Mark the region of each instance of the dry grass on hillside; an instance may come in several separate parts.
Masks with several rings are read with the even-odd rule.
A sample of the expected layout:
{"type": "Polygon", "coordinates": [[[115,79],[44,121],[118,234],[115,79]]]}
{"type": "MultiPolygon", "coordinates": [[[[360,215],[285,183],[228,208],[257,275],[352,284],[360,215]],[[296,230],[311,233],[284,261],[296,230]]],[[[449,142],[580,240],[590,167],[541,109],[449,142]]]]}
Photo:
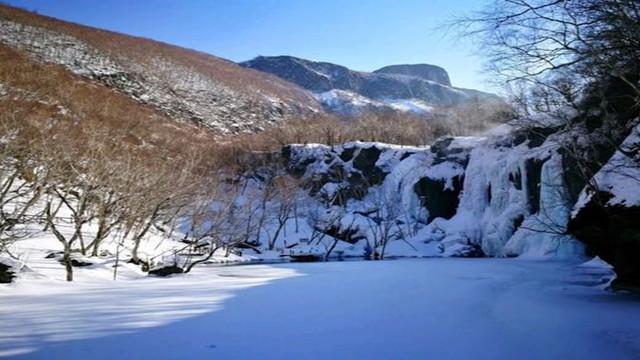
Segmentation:
{"type": "Polygon", "coordinates": [[[239,66],[230,61],[200,52],[152,40],[89,27],[59,20],[20,9],[0,4],[0,17],[17,22],[46,29],[74,37],[113,57],[121,60],[126,59],[141,65],[149,69],[162,72],[163,68],[158,66],[158,60],[165,60],[171,63],[199,73],[248,96],[253,96],[260,93],[283,99],[289,99],[313,107],[317,107],[317,103],[305,92],[295,85],[287,82],[275,76],[239,66]]]}
{"type": "MultiPolygon", "coordinates": [[[[210,169],[221,166],[246,168],[240,163],[244,153],[277,151],[281,146],[291,143],[321,143],[332,145],[354,140],[375,141],[405,145],[426,145],[439,136],[475,134],[504,119],[504,109],[486,108],[471,103],[450,109],[441,109],[430,119],[405,113],[380,115],[366,114],[351,118],[345,118],[319,113],[313,116],[299,116],[269,127],[262,133],[215,139],[212,133],[195,126],[176,122],[148,106],[142,105],[102,85],[73,75],[59,66],[38,64],[22,54],[6,46],[0,45],[0,80],[11,93],[0,99],[0,115],[3,121],[11,119],[33,124],[33,129],[57,129],[59,142],[79,146],[95,132],[104,134],[106,147],[137,154],[143,162],[162,163],[164,167],[177,169],[197,157],[203,166],[210,169]]],[[[304,93],[294,86],[274,76],[238,66],[228,61],[198,52],[146,39],[128,36],[69,23],[0,4],[0,17],[29,25],[38,26],[75,37],[112,56],[129,59],[144,67],[154,67],[154,59],[164,58],[251,94],[266,92],[294,98],[304,93]]]]}
{"type": "Polygon", "coordinates": [[[244,156],[250,154],[271,153],[279,151],[286,144],[313,144],[337,145],[352,141],[380,142],[399,145],[418,146],[430,145],[435,139],[445,136],[465,136],[478,135],[493,127],[513,118],[512,109],[502,103],[489,106],[475,106],[478,104],[464,104],[435,114],[430,118],[408,113],[382,114],[366,114],[347,118],[323,114],[312,117],[301,117],[276,125],[256,134],[246,134],[220,139],[216,152],[219,163],[242,171],[256,166],[265,165],[264,161],[269,161],[272,157],[244,156]]]}
{"type": "Polygon", "coordinates": [[[408,113],[375,114],[367,113],[350,117],[343,117],[323,114],[307,117],[300,117],[272,127],[258,134],[239,135],[224,142],[233,142],[257,148],[272,149],[294,143],[298,144],[317,143],[329,145],[335,145],[350,141],[363,141],[380,142],[399,145],[420,146],[428,145],[438,138],[445,136],[464,136],[477,135],[496,125],[511,119],[513,115],[509,108],[503,104],[487,107],[478,107],[466,104],[460,106],[442,109],[429,117],[408,113]]]}
{"type": "Polygon", "coordinates": [[[0,96],[0,119],[4,136],[23,137],[25,141],[40,138],[53,148],[59,147],[71,152],[79,152],[93,145],[91,139],[99,142],[101,147],[117,150],[122,153],[135,154],[142,161],[160,160],[169,165],[177,166],[197,153],[205,153],[213,147],[212,134],[193,125],[179,124],[128,98],[103,86],[80,78],[57,66],[39,64],[9,47],[0,45],[0,79],[5,95],[0,96]],[[98,139],[94,134],[101,134],[98,139]]]}

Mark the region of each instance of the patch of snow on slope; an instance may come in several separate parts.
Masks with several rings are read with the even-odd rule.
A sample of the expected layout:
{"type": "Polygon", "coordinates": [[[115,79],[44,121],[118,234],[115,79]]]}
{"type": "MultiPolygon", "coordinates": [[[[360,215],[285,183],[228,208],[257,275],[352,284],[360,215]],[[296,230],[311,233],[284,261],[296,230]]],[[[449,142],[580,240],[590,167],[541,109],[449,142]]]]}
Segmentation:
{"type": "Polygon", "coordinates": [[[353,92],[342,90],[335,89],[322,93],[316,94],[316,98],[323,106],[339,113],[348,114],[355,114],[369,110],[386,110],[390,109],[389,105],[366,97],[353,92]]]}
{"type": "Polygon", "coordinates": [[[434,107],[426,102],[421,100],[415,99],[388,99],[383,102],[388,104],[392,107],[398,110],[405,112],[410,112],[418,114],[429,114],[434,111],[434,107]]]}
{"type": "MultiPolygon", "coordinates": [[[[598,190],[610,193],[613,197],[608,201],[608,205],[640,206],[640,124],[634,128],[632,132],[625,140],[620,147],[602,168],[594,177],[592,183],[597,184],[598,190]]],[[[587,187],[582,192],[574,209],[574,214],[590,200],[593,194],[587,187]]]]}
{"type": "Polygon", "coordinates": [[[321,93],[316,94],[316,99],[326,107],[335,111],[343,113],[352,114],[367,110],[382,111],[389,111],[396,110],[404,112],[408,112],[425,115],[430,114],[434,112],[434,107],[430,104],[422,100],[416,99],[385,99],[375,100],[353,92],[336,89],[321,93]]]}

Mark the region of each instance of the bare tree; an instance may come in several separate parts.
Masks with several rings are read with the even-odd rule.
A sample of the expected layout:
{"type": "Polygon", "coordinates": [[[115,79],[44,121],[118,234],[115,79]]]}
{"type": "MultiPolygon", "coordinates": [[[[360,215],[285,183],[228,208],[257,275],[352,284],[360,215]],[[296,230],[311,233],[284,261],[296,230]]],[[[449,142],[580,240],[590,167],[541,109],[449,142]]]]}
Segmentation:
{"type": "Polygon", "coordinates": [[[289,176],[279,176],[274,178],[269,186],[273,186],[273,190],[268,191],[275,191],[275,194],[272,199],[273,204],[272,215],[276,225],[273,234],[267,232],[269,240],[268,246],[269,250],[273,250],[281,232],[284,230],[286,237],[286,226],[288,221],[292,219],[297,215],[295,211],[297,206],[299,189],[297,180],[289,176]]]}
{"type": "Polygon", "coordinates": [[[12,244],[33,234],[33,232],[26,229],[24,225],[37,221],[41,215],[36,205],[44,193],[51,171],[50,167],[40,161],[38,150],[33,145],[37,143],[33,129],[23,122],[18,120],[13,116],[4,116],[0,121],[0,135],[3,140],[0,144],[0,253],[5,253],[13,257],[9,248],[12,244]]]}
{"type": "MultiPolygon", "coordinates": [[[[313,231],[312,232],[309,243],[323,246],[325,250],[324,259],[328,260],[332,253],[335,249],[341,239],[337,237],[337,234],[344,226],[342,222],[345,217],[346,213],[343,207],[339,206],[335,206],[328,210],[325,209],[319,206],[315,206],[308,214],[307,219],[313,231]],[[328,233],[331,233],[336,236],[327,237],[328,233]]],[[[347,228],[352,228],[355,221],[355,217],[347,228]]]]}
{"type": "Polygon", "coordinates": [[[483,43],[482,50],[487,57],[487,68],[502,81],[525,81],[561,95],[559,99],[567,96],[566,82],[549,81],[562,73],[564,77],[572,77],[570,81],[573,87],[581,88],[599,78],[612,77],[619,79],[633,89],[637,101],[640,96],[638,81],[640,69],[640,6],[636,0],[494,0],[481,11],[453,23],[462,28],[464,34],[481,37],[483,43]]]}
{"type": "Polygon", "coordinates": [[[370,246],[373,251],[372,258],[376,260],[383,260],[385,255],[386,249],[388,244],[393,241],[405,239],[405,230],[402,226],[402,220],[403,212],[400,210],[399,199],[389,198],[383,188],[378,188],[371,193],[373,201],[374,210],[368,213],[366,217],[369,226],[372,243],[370,246]]]}
{"type": "Polygon", "coordinates": [[[224,248],[227,256],[235,246],[247,240],[245,227],[248,216],[247,215],[251,210],[246,207],[237,206],[238,186],[221,183],[210,186],[194,204],[193,211],[189,212],[188,247],[190,251],[184,269],[185,273],[189,272],[197,265],[210,260],[217,251],[224,248]],[[192,251],[205,248],[206,250],[203,255],[194,260],[192,251]]]}

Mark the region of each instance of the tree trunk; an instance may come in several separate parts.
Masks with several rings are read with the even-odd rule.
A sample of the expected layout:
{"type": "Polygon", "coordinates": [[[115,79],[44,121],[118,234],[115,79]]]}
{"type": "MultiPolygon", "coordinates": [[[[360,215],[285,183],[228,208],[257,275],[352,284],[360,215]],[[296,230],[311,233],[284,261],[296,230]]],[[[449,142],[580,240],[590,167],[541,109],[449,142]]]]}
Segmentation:
{"type": "Polygon", "coordinates": [[[275,246],[275,244],[279,235],[279,234],[284,226],[285,223],[279,223],[279,225],[275,232],[273,237],[269,242],[269,250],[273,250],[275,246]]]}
{"type": "Polygon", "coordinates": [[[89,248],[92,248],[92,252],[91,256],[97,257],[99,252],[99,248],[102,241],[106,236],[105,231],[105,221],[101,220],[99,220],[99,225],[97,233],[95,239],[90,243],[89,248]]]}
{"type": "Polygon", "coordinates": [[[158,209],[157,207],[152,216],[142,230],[134,236],[133,240],[134,242],[134,246],[132,250],[132,255],[131,262],[138,264],[140,261],[138,254],[139,247],[143,237],[147,234],[156,219],[158,213],[158,209]]]}
{"type": "Polygon", "coordinates": [[[339,240],[334,239],[334,240],[332,244],[328,250],[325,256],[325,261],[328,261],[330,255],[337,245],[338,241],[339,240]]]}
{"type": "Polygon", "coordinates": [[[77,233],[73,235],[71,239],[68,242],[66,239],[58,230],[53,221],[53,216],[51,212],[51,205],[52,204],[48,203],[45,209],[47,223],[50,228],[59,242],[63,244],[63,264],[65,265],[66,273],[66,281],[73,281],[73,271],[71,255],[71,246],[73,242],[77,237],[77,233]]]}
{"type": "Polygon", "coordinates": [[[140,239],[135,239],[134,242],[134,246],[132,250],[132,254],[131,261],[132,263],[137,264],[139,263],[138,251],[140,243],[141,242],[140,239]]]}
{"type": "Polygon", "coordinates": [[[73,281],[73,269],[71,255],[71,250],[70,246],[65,245],[63,257],[63,262],[65,267],[66,273],[66,281],[70,282],[73,281]]]}
{"type": "Polygon", "coordinates": [[[212,247],[209,253],[205,258],[194,261],[185,268],[183,273],[189,273],[192,269],[194,267],[198,264],[205,262],[211,259],[211,258],[214,254],[214,253],[221,247],[217,245],[214,247],[212,247]]]}

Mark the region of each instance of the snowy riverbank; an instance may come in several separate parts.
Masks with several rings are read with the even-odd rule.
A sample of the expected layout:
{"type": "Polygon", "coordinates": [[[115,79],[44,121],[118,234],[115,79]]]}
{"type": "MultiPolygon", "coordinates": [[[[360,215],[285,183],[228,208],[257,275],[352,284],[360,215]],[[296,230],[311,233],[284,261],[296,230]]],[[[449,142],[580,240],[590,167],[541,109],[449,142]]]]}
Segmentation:
{"type": "Polygon", "coordinates": [[[71,283],[27,280],[0,289],[0,354],[17,359],[200,359],[205,358],[228,359],[419,359],[423,358],[446,359],[637,359],[640,352],[640,308],[637,296],[603,291],[603,279],[613,276],[607,268],[580,266],[574,262],[536,262],[513,259],[418,259],[377,262],[345,262],[217,267],[202,267],[189,274],[165,279],[151,278],[113,282],[107,280],[71,283]]]}

